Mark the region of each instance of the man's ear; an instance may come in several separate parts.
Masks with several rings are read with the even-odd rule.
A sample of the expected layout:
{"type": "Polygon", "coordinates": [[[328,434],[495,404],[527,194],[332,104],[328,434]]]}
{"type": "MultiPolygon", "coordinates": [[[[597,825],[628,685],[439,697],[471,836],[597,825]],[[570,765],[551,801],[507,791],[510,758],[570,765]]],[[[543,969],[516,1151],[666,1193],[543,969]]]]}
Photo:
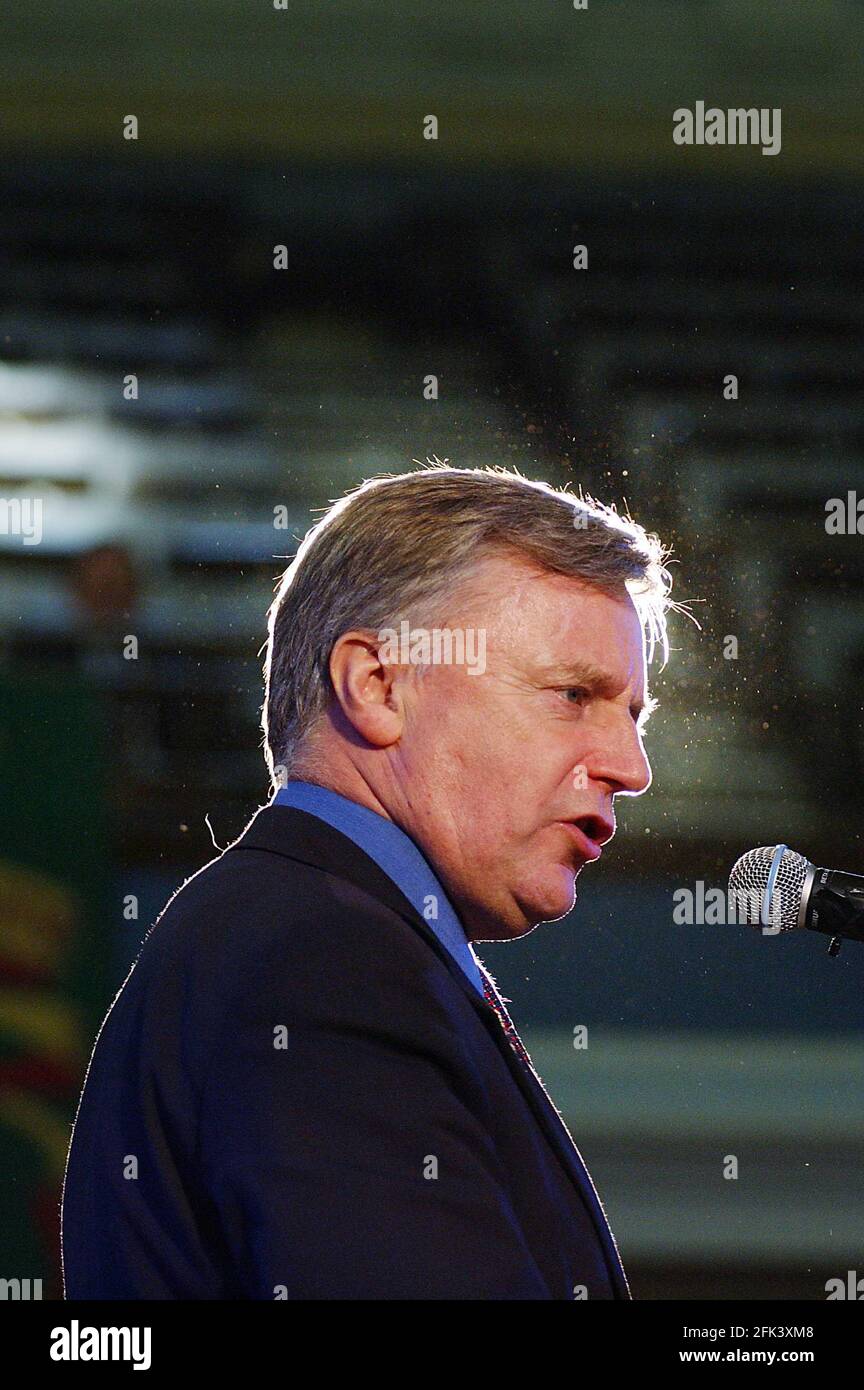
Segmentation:
{"type": "Polygon", "coordinates": [[[376,634],[361,629],[341,634],[334,646],[329,659],[329,672],[335,698],[345,719],[366,742],[377,748],[389,747],[400,738],[404,724],[404,712],[400,676],[402,667],[384,662],[381,655],[382,642],[376,634]]]}

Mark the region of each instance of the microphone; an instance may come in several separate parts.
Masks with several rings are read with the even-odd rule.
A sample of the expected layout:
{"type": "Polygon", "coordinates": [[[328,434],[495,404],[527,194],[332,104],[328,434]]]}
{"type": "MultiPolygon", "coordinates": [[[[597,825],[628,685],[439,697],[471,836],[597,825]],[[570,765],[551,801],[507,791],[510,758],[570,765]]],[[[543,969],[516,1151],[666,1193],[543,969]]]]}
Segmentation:
{"type": "Polygon", "coordinates": [[[864,875],[817,867],[800,854],[784,845],[751,849],[740,857],[731,870],[729,881],[729,897],[738,909],[738,920],[774,934],[799,929],[808,929],[830,937],[829,954],[836,957],[843,939],[864,941],[864,875]]]}

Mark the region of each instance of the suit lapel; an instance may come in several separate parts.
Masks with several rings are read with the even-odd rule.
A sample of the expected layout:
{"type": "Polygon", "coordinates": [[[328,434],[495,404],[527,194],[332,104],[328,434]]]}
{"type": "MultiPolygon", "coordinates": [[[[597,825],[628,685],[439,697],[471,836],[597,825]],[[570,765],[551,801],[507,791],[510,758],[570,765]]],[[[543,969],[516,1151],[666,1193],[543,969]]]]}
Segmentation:
{"type": "MultiPolygon", "coordinates": [[[[547,1092],[527,1053],[527,1063],[522,1064],[511,1045],[507,1043],[508,1065],[554,1148],[561,1158],[569,1175],[585,1199],[607,1257],[607,1261],[619,1296],[629,1298],[630,1292],[617,1247],[598,1194],[577,1145],[547,1092]]],[[[497,1032],[499,1036],[504,1036],[502,1027],[498,1022],[497,1032]]],[[[495,984],[484,970],[494,991],[495,984]]]]}
{"type": "Polygon", "coordinates": [[[570,1178],[588,1206],[619,1297],[631,1297],[615,1242],[593,1183],[575,1144],[535,1071],[522,1064],[506,1036],[494,1009],[480,994],[425,921],[393,881],[353,840],[313,814],[286,806],[268,805],[257,812],[239,838],[226,849],[265,849],[345,879],[385,904],[419,933],[449,971],[457,986],[464,992],[498,1048],[527,1103],[570,1178]]]}

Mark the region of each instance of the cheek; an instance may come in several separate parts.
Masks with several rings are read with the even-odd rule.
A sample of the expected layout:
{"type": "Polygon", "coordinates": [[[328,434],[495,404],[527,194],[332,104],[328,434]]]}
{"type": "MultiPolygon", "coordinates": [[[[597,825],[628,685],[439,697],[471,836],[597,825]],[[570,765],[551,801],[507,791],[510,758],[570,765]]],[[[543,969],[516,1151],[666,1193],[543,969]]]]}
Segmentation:
{"type": "Polygon", "coordinates": [[[473,792],[485,761],[490,757],[495,738],[490,736],[490,721],[483,716],[477,700],[460,688],[452,673],[434,674],[434,683],[422,692],[406,749],[416,771],[421,772],[425,780],[441,789],[465,787],[473,792]]]}
{"type": "Polygon", "coordinates": [[[429,683],[424,690],[419,713],[430,741],[453,756],[467,757],[478,748],[494,749],[500,739],[501,713],[495,706],[483,677],[473,677],[451,668],[440,668],[425,678],[429,683]]]}
{"type": "Polygon", "coordinates": [[[450,669],[430,673],[433,683],[426,688],[417,723],[423,726],[417,748],[436,786],[464,792],[469,813],[482,820],[493,811],[499,824],[520,824],[539,794],[551,795],[571,776],[575,756],[573,735],[564,722],[545,720],[538,709],[527,709],[500,695],[480,677],[475,677],[450,669]]]}

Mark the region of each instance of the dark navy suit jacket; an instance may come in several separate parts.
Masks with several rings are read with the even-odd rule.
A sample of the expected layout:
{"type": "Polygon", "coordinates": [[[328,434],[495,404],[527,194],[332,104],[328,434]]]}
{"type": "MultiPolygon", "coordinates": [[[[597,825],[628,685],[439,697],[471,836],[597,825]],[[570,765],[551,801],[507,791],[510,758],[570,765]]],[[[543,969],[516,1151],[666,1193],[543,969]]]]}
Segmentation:
{"type": "Polygon", "coordinates": [[[348,837],[303,811],[272,804],[258,812],[239,840],[176,893],[149,934],[99,1033],[85,1081],[67,1163],[62,1212],[65,1293],[70,1299],[517,1299],[630,1298],[615,1245],[582,1159],[538,1079],[520,1063],[495,1014],[390,878],[348,837]]]}

